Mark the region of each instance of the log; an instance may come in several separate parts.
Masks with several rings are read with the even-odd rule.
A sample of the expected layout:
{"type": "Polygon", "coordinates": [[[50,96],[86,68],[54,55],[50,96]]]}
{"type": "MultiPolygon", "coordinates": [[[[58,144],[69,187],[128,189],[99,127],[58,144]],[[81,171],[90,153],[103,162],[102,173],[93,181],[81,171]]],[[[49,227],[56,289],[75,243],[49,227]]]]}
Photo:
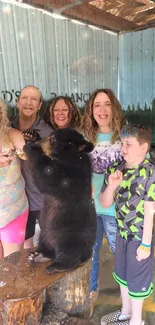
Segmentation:
{"type": "Polygon", "coordinates": [[[30,250],[24,250],[21,252],[14,253],[5,258],[0,260],[0,300],[16,299],[20,299],[32,296],[35,293],[41,291],[54,283],[65,275],[65,272],[61,273],[55,273],[49,276],[46,272],[46,266],[52,263],[48,262],[31,264],[28,261],[28,257],[30,250]]]}
{"type": "Polygon", "coordinates": [[[1,314],[2,322],[0,324],[5,325],[5,324],[10,325],[17,325],[15,324],[22,325],[29,324],[38,325],[41,321],[42,316],[43,300],[43,296],[42,292],[40,292],[29,298],[21,299],[13,299],[4,301],[2,308],[1,314]]]}
{"type": "Polygon", "coordinates": [[[46,290],[46,301],[51,302],[58,308],[60,308],[66,312],[70,315],[80,317],[89,318],[90,310],[90,305],[89,296],[90,292],[89,287],[91,264],[91,259],[80,268],[79,268],[65,274],[64,277],[59,280],[53,285],[46,290]]]}
{"type": "Polygon", "coordinates": [[[58,307],[71,315],[83,317],[89,317],[89,277],[91,266],[91,262],[90,260],[79,268],[69,272],[55,273],[50,275],[46,273],[46,267],[52,262],[29,264],[28,259],[27,258],[30,250],[24,250],[21,252],[14,253],[5,258],[0,260],[0,325],[39,325],[41,322],[44,299],[51,301],[58,307]]]}

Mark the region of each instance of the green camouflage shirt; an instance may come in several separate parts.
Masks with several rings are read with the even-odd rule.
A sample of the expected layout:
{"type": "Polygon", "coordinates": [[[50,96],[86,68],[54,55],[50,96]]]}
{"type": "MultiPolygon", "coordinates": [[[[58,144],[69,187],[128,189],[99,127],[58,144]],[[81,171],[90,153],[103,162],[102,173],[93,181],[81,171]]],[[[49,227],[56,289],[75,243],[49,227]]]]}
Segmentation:
{"type": "Polygon", "coordinates": [[[108,168],[105,174],[105,185],[109,184],[108,183],[108,176],[115,171],[118,170],[122,171],[123,175],[123,180],[120,185],[117,189],[115,198],[116,206],[116,218],[119,232],[121,236],[125,239],[142,240],[144,217],[144,201],[155,201],[155,165],[151,163],[147,158],[143,162],[132,169],[127,169],[125,166],[125,161],[119,163],[115,163],[108,168]]]}

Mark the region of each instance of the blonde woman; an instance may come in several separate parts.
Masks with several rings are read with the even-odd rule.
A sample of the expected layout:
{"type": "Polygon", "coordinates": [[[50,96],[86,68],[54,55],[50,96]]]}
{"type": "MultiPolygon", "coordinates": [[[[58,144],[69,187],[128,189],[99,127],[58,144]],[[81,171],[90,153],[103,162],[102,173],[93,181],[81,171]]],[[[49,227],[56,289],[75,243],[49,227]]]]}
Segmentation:
{"type": "Polygon", "coordinates": [[[92,268],[90,280],[90,297],[91,313],[92,315],[94,303],[97,298],[98,294],[99,257],[99,253],[102,243],[103,236],[106,236],[109,246],[112,252],[115,253],[115,246],[117,225],[115,219],[115,207],[114,203],[109,209],[105,209],[101,206],[99,198],[103,186],[104,178],[104,172],[108,166],[116,161],[122,160],[121,147],[121,143],[119,137],[119,132],[125,121],[121,106],[112,90],[108,89],[97,89],[91,96],[86,106],[82,123],[82,131],[89,141],[93,143],[95,147],[91,154],[92,166],[93,173],[92,180],[94,192],[94,197],[97,215],[97,230],[96,241],[93,252],[92,268]]]}
{"type": "Polygon", "coordinates": [[[72,101],[69,97],[62,96],[58,96],[50,101],[45,114],[45,119],[46,123],[47,123],[55,129],[59,128],[63,128],[70,127],[76,129],[77,131],[81,124],[81,117],[79,108],[72,101]]]}
{"type": "Polygon", "coordinates": [[[17,153],[20,155],[22,149],[25,143],[24,139],[20,131],[13,129],[9,127],[9,123],[7,115],[7,107],[5,103],[0,99],[0,259],[14,252],[22,249],[25,237],[25,230],[27,221],[28,213],[28,202],[25,193],[25,185],[24,180],[21,174],[20,163],[17,153]]]}

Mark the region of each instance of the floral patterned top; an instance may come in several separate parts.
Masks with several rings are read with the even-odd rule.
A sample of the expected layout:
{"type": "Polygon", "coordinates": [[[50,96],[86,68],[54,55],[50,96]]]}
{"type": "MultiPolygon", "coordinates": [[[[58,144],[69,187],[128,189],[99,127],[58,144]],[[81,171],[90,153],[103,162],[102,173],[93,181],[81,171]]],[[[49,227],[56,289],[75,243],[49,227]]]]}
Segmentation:
{"type": "MultiPolygon", "coordinates": [[[[16,157],[8,166],[4,167],[0,167],[0,228],[4,227],[9,223],[20,215],[26,210],[28,209],[28,203],[27,198],[25,192],[25,183],[23,178],[21,174],[20,162],[18,158],[16,157]]],[[[0,151],[3,152],[13,148],[12,144],[10,143],[9,138],[10,137],[6,136],[1,146],[0,151]]]]}

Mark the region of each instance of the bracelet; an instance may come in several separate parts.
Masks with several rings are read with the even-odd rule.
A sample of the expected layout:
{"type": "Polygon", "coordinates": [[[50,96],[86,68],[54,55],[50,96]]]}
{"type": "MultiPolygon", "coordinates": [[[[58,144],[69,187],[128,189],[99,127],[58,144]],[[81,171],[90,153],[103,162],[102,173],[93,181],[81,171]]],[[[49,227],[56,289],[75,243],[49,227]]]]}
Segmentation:
{"type": "Polygon", "coordinates": [[[145,247],[141,245],[140,244],[140,248],[145,251],[148,252],[146,251],[150,251],[151,247],[145,247]]]}
{"type": "Polygon", "coordinates": [[[141,242],[141,246],[148,248],[151,248],[151,244],[147,245],[149,244],[145,244],[141,242]]]}

